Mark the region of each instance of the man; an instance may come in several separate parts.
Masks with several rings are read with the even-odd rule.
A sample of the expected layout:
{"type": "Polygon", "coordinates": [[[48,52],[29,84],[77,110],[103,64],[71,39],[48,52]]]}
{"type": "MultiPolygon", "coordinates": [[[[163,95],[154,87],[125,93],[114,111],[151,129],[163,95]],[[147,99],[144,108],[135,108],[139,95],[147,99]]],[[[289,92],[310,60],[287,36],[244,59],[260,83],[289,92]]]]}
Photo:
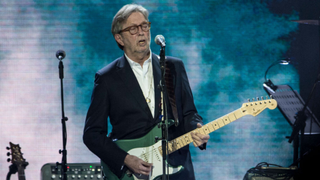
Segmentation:
{"type": "MultiPolygon", "coordinates": [[[[123,177],[127,169],[135,173],[148,176],[153,167],[152,162],[146,162],[139,158],[124,151],[114,142],[115,140],[132,139],[143,137],[160,122],[161,111],[160,110],[161,93],[158,87],[160,80],[161,73],[159,59],[156,55],[151,53],[150,46],[150,23],[148,20],[148,12],[144,7],[134,4],[129,4],[121,8],[115,16],[112,23],[112,33],[119,47],[124,51],[124,55],[111,63],[96,73],[95,83],[90,106],[87,114],[83,138],[84,142],[88,148],[102,160],[107,165],[111,172],[119,178],[123,177]],[[107,120],[109,117],[112,128],[111,136],[107,137],[108,127],[107,120]]],[[[184,66],[181,60],[171,57],[166,57],[166,61],[170,64],[170,68],[174,77],[176,108],[178,112],[178,117],[180,122],[178,126],[171,126],[168,131],[169,133],[169,139],[173,139],[190,131],[200,127],[202,123],[202,119],[197,113],[193,100],[192,94],[184,66]]],[[[168,162],[174,166],[183,165],[184,169],[179,173],[172,175],[170,179],[194,179],[194,173],[188,145],[169,155],[168,162]]],[[[196,147],[205,145],[209,139],[209,135],[205,135],[198,133],[191,134],[196,147]]],[[[171,105],[168,102],[168,117],[173,117],[171,105]]]]}

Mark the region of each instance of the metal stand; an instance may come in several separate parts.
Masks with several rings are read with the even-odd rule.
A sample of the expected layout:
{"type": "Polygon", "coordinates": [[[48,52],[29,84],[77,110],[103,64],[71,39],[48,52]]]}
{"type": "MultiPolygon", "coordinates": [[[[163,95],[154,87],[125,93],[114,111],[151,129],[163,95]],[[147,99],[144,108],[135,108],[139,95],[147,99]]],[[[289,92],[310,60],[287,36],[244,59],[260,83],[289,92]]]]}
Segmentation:
{"type": "Polygon", "coordinates": [[[10,180],[12,174],[15,174],[18,170],[18,169],[15,164],[11,164],[9,167],[9,172],[7,173],[6,180],[10,180]]]}
{"type": "Polygon", "coordinates": [[[62,151],[60,148],[59,153],[60,154],[62,154],[62,158],[61,163],[57,162],[56,165],[56,167],[57,169],[60,164],[61,166],[61,174],[62,180],[67,180],[67,173],[66,175],[67,169],[67,149],[66,151],[67,138],[66,123],[65,123],[68,119],[65,115],[64,108],[64,104],[63,85],[64,72],[63,70],[64,68],[62,60],[65,56],[66,55],[64,51],[63,50],[59,50],[58,52],[57,50],[56,56],[59,60],[59,73],[61,92],[61,107],[62,117],[61,121],[62,125],[62,133],[63,147],[62,151]]]}
{"type": "MultiPolygon", "coordinates": [[[[294,158],[293,156],[294,163],[299,163],[299,158],[303,158],[302,157],[305,152],[304,141],[304,137],[307,133],[307,135],[320,135],[320,124],[318,120],[315,116],[307,106],[307,105],[296,91],[292,89],[289,85],[277,85],[275,92],[270,91],[268,88],[264,87],[265,90],[268,94],[273,96],[273,98],[277,100],[278,104],[278,108],[283,115],[292,127],[293,129],[291,136],[287,138],[289,138],[289,144],[293,141],[294,151],[294,158]],[[299,147],[300,149],[300,156],[299,153],[299,147]],[[300,140],[298,135],[298,134],[300,135],[300,140]]],[[[309,102],[311,95],[307,102],[309,102]]]]}
{"type": "Polygon", "coordinates": [[[163,162],[163,169],[162,180],[164,180],[168,179],[167,177],[166,170],[167,150],[168,131],[167,108],[167,104],[166,100],[167,94],[165,83],[165,46],[161,46],[160,55],[160,60],[161,74],[160,89],[162,93],[162,117],[161,121],[162,139],[162,150],[163,156],[162,154],[163,162]]]}

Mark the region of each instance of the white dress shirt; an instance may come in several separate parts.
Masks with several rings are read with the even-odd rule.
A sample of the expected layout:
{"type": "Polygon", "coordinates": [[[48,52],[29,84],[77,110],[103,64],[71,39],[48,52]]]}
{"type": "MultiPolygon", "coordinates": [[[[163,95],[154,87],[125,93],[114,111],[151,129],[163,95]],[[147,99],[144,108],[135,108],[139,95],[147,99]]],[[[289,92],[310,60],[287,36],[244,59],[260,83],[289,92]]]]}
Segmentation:
{"type": "Polygon", "coordinates": [[[144,63],[142,67],[141,66],[139,63],[135,62],[132,60],[125,54],[125,56],[127,59],[134,73],[142,91],[153,117],[154,117],[155,100],[154,93],[154,86],[152,62],[152,54],[150,50],[150,56],[144,63]],[[149,103],[147,100],[148,99],[152,100],[149,103]]]}

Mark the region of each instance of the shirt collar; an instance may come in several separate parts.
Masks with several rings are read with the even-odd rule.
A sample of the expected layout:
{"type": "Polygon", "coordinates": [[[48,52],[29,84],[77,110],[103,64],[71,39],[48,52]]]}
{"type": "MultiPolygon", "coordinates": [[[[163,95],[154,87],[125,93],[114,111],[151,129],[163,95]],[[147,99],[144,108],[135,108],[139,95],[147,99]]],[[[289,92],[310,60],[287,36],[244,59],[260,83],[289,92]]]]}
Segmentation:
{"type": "MultiPolygon", "coordinates": [[[[130,59],[126,54],[125,52],[124,54],[128,62],[131,67],[136,66],[140,66],[140,64],[130,59]]],[[[152,59],[152,53],[150,49],[150,55],[148,59],[144,62],[144,64],[149,63],[152,59]]]]}

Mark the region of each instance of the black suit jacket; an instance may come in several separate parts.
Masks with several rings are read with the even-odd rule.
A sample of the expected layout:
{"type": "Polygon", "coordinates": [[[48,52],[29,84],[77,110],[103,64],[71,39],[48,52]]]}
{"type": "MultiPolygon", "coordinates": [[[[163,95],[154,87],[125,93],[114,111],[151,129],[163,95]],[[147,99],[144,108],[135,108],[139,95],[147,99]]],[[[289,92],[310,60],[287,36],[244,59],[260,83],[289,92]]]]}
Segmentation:
{"type": "MultiPolygon", "coordinates": [[[[118,147],[111,139],[134,139],[145,135],[160,121],[159,118],[160,91],[158,87],[160,80],[161,73],[158,55],[152,54],[152,63],[154,79],[155,95],[155,116],[153,118],[138,82],[125,56],[120,57],[96,73],[95,82],[90,105],[87,115],[85,125],[83,139],[86,146],[104,162],[109,166],[109,167],[119,178],[123,172],[123,166],[125,157],[127,153],[118,147]],[[107,137],[108,127],[107,119],[109,118],[112,128],[111,137],[107,137]]],[[[181,60],[171,57],[166,57],[167,63],[173,75],[177,110],[180,123],[177,127],[174,126],[169,128],[169,140],[195,129],[198,122],[202,123],[202,119],[197,113],[184,65],[181,60]]],[[[184,169],[182,173],[177,175],[172,179],[194,179],[194,174],[189,149],[189,145],[169,155],[169,163],[173,165],[183,165],[184,169]]],[[[168,117],[172,118],[171,108],[168,104],[169,112],[168,117]]]]}

